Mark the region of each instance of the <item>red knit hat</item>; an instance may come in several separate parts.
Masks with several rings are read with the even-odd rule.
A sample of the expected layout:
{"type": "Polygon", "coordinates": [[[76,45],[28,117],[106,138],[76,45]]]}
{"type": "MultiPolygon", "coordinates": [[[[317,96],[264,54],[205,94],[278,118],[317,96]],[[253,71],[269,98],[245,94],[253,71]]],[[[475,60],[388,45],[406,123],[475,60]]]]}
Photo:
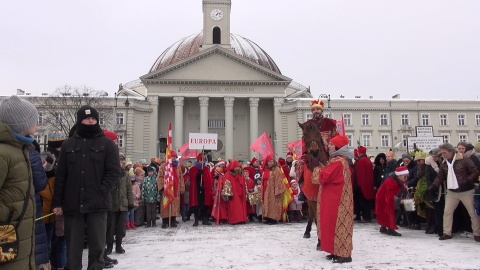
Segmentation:
{"type": "Polygon", "coordinates": [[[408,168],[405,166],[400,166],[395,169],[395,173],[397,176],[402,175],[408,175],[409,173],[408,168]]]}
{"type": "Polygon", "coordinates": [[[269,161],[273,161],[274,160],[272,156],[270,155],[268,155],[265,159],[265,164],[269,162],[269,161]]]}
{"type": "Polygon", "coordinates": [[[285,159],[281,158],[278,159],[278,163],[280,166],[284,166],[286,163],[285,159]]]}
{"type": "Polygon", "coordinates": [[[203,157],[203,154],[201,153],[199,154],[198,154],[196,158],[197,162],[202,161],[203,157]]]}
{"type": "Polygon", "coordinates": [[[329,141],[338,148],[341,148],[347,145],[348,145],[349,142],[348,137],[342,135],[338,135],[334,137],[329,141]]]}
{"type": "Polygon", "coordinates": [[[115,141],[119,138],[118,137],[114,132],[107,130],[105,130],[103,131],[106,137],[114,141],[115,141]]]}
{"type": "Polygon", "coordinates": [[[286,158],[291,157],[293,157],[293,153],[292,152],[288,152],[286,155],[286,158]]]}
{"type": "Polygon", "coordinates": [[[175,151],[171,151],[170,153],[170,157],[178,157],[177,153],[175,151]]]}
{"type": "Polygon", "coordinates": [[[367,150],[364,146],[358,146],[358,155],[365,155],[367,150]]]}
{"type": "Polygon", "coordinates": [[[250,160],[249,164],[250,162],[250,166],[251,165],[258,160],[256,159],[258,158],[254,157],[250,160]]]}
{"type": "Polygon", "coordinates": [[[226,168],[227,171],[230,171],[235,169],[235,168],[240,166],[239,162],[235,159],[230,159],[229,163],[226,168]]]}

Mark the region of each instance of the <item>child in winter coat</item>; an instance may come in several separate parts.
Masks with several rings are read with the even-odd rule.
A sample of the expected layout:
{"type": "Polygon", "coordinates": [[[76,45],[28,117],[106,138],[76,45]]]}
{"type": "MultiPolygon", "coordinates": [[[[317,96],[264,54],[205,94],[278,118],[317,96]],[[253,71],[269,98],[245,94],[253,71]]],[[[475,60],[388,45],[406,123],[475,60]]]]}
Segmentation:
{"type": "Polygon", "coordinates": [[[150,165],[147,169],[148,176],[145,177],[142,182],[141,192],[141,196],[145,204],[146,210],[146,214],[147,222],[146,227],[156,227],[156,207],[160,199],[157,186],[157,179],[156,169],[150,165]]]}
{"type": "Polygon", "coordinates": [[[135,229],[135,220],[139,219],[135,216],[141,213],[142,215],[142,221],[143,219],[143,213],[145,212],[140,211],[136,211],[139,209],[141,201],[141,184],[145,176],[145,173],[142,167],[136,167],[134,172],[135,174],[134,180],[132,183],[132,190],[134,202],[134,208],[128,217],[128,221],[132,229],[135,229]]]}
{"type": "Polygon", "coordinates": [[[293,192],[294,199],[290,203],[288,207],[288,213],[289,221],[292,222],[294,221],[301,222],[302,218],[302,214],[301,213],[303,201],[299,201],[298,196],[300,193],[300,188],[297,181],[295,180],[291,180],[290,185],[293,192]]]}

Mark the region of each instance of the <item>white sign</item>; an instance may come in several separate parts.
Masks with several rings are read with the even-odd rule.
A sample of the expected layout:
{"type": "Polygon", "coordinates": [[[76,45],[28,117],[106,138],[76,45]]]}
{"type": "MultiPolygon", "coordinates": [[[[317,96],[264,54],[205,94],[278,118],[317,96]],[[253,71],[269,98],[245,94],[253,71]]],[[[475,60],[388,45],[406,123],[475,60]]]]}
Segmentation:
{"type": "Polygon", "coordinates": [[[436,137],[408,137],[407,140],[407,146],[408,152],[414,151],[414,145],[415,145],[417,149],[422,150],[427,153],[431,150],[438,147],[440,145],[444,143],[443,138],[442,136],[438,136],[436,137]]]}
{"type": "Polygon", "coordinates": [[[416,136],[419,137],[434,137],[433,130],[433,126],[416,126],[416,136]]]}
{"type": "Polygon", "coordinates": [[[217,150],[218,136],[218,134],[202,133],[189,133],[189,149],[193,149],[202,150],[200,149],[209,150],[217,150]]]}

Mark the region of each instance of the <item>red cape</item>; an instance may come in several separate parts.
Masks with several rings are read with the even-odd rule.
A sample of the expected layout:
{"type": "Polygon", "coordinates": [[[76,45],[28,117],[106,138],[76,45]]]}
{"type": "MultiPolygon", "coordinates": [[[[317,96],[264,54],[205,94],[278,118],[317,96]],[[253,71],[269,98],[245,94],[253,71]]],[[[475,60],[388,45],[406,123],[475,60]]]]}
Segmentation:
{"type": "MultiPolygon", "coordinates": [[[[204,167],[203,172],[202,182],[204,187],[205,197],[205,206],[209,206],[213,205],[213,196],[212,191],[213,183],[213,179],[210,172],[209,167],[204,167]]],[[[190,179],[189,202],[190,207],[198,206],[197,182],[196,184],[197,179],[196,176],[199,169],[195,166],[192,166],[189,171],[190,179]]]]}
{"type": "Polygon", "coordinates": [[[355,167],[356,175],[355,180],[363,195],[367,200],[371,200],[375,199],[374,187],[374,183],[373,166],[369,158],[364,155],[359,158],[355,163],[355,167]]]}
{"type": "Polygon", "coordinates": [[[396,229],[398,228],[395,221],[395,211],[394,196],[399,193],[402,187],[391,177],[388,177],[380,187],[376,193],[375,212],[378,224],[382,226],[386,227],[390,229],[396,229]]]}

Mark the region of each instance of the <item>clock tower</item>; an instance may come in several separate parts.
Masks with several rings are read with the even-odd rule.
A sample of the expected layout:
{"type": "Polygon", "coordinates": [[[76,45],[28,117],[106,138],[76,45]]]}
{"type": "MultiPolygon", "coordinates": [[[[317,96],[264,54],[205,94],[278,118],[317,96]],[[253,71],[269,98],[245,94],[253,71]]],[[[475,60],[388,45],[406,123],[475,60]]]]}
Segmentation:
{"type": "Polygon", "coordinates": [[[216,45],[218,45],[231,50],[230,39],[230,20],[231,4],[231,0],[202,0],[203,10],[203,43],[201,49],[206,49],[216,45]]]}

